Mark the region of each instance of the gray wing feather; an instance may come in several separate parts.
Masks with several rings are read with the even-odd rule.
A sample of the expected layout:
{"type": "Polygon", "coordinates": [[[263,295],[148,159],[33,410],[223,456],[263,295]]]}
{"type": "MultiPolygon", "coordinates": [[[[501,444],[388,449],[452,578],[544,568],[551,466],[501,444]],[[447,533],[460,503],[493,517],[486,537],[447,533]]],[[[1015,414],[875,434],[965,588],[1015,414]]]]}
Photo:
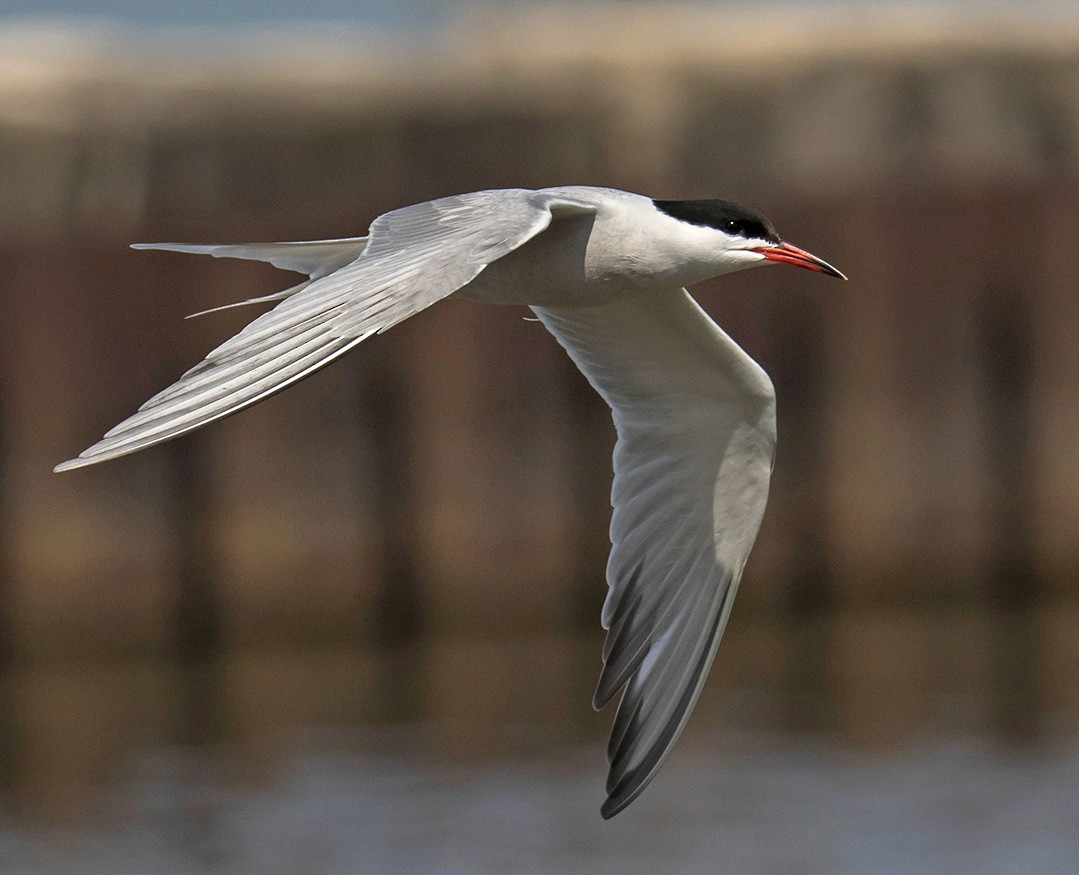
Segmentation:
{"type": "Polygon", "coordinates": [[[741,573],[759,527],[767,497],[775,439],[774,396],[769,378],[697,305],[683,289],[659,295],[629,299],[589,308],[532,308],[611,407],[617,432],[612,493],[611,552],[607,570],[609,590],[601,618],[609,633],[603,649],[604,666],[593,703],[599,709],[624,687],[608,747],[610,769],[603,815],[609,818],[626,806],[646,787],[680,734],[697,699],[729,614],[741,573]]]}
{"type": "MultiPolygon", "coordinates": [[[[127,454],[181,435],[257,402],[321,368],[373,334],[383,331],[467,284],[490,263],[521,245],[550,224],[553,212],[595,209],[585,202],[541,192],[513,189],[459,195],[395,210],[374,220],[363,254],[328,274],[314,279],[208,354],[207,358],[145,404],[77,458],[56,466],[58,471],[88,465],[127,454]]],[[[280,261],[298,270],[303,263],[294,253],[280,261]]],[[[200,246],[185,251],[209,251],[200,246]]]]}

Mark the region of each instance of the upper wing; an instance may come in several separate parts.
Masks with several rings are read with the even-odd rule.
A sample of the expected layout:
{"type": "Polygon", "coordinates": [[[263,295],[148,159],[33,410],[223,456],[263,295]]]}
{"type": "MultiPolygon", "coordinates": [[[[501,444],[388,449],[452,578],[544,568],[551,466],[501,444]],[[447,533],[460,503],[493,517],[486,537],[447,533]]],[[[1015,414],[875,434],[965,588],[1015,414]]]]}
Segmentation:
{"type": "Polygon", "coordinates": [[[599,709],[625,684],[607,751],[610,767],[603,816],[610,817],[630,803],[647,785],[679,736],[697,699],[726,622],[742,570],[758,530],[766,502],[775,444],[775,398],[769,377],[700,308],[684,289],[587,308],[532,308],[611,407],[618,436],[614,454],[612,549],[607,571],[609,589],[601,620],[609,632],[604,647],[604,666],[593,703],[599,709]]]}
{"type": "MultiPolygon", "coordinates": [[[[125,455],[175,437],[258,402],[329,363],[372,334],[384,330],[464,286],[490,264],[546,228],[554,216],[595,210],[586,202],[542,192],[514,189],[453,196],[400,209],[381,215],[371,225],[369,237],[359,257],[327,274],[318,276],[217,348],[173,385],[159,393],[75,459],[57,465],[57,472],[125,455]]],[[[294,250],[284,266],[306,268],[311,264],[295,259],[294,250]]]]}

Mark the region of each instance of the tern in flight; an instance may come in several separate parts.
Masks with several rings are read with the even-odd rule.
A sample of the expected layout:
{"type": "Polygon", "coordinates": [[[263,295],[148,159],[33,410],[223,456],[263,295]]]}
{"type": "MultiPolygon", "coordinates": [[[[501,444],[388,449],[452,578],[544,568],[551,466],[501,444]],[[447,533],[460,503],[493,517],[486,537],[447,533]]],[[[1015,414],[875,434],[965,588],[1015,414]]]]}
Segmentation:
{"type": "Polygon", "coordinates": [[[552,188],[488,190],[437,199],[388,212],[374,220],[366,237],[252,245],[140,244],[134,247],[260,260],[309,277],[284,291],[242,303],[280,301],[78,456],[57,466],[58,472],[105,461],[166,441],[245,408],[304,378],[364,341],[453,293],[493,303],[528,305],[611,408],[616,432],[608,586],[601,624],[608,630],[594,706],[601,709],[624,687],[608,745],[609,772],[602,815],[610,818],[634,800],[651,780],[687,723],[713,659],[765,507],[776,443],[775,396],[770,378],[691,298],[683,287],[711,277],[769,263],[785,263],[844,279],[836,268],[781,239],[764,216],[726,200],[659,200],[605,187],[569,186],[552,188]]]}

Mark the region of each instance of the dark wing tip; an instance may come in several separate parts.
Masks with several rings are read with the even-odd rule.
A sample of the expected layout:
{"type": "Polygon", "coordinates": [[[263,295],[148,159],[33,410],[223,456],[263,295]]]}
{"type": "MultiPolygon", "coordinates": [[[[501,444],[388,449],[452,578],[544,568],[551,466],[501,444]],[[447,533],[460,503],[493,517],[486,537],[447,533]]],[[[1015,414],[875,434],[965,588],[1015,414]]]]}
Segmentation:
{"type": "Polygon", "coordinates": [[[645,789],[650,784],[663,760],[669,752],[670,744],[673,739],[669,736],[653,748],[645,759],[638,765],[628,769],[614,762],[608,776],[607,791],[608,797],[601,807],[601,814],[604,819],[610,819],[632,803],[645,789]]]}
{"type": "Polygon", "coordinates": [[[601,815],[604,820],[609,820],[625,808],[632,800],[628,799],[621,801],[613,797],[608,797],[601,807],[601,815]]]}
{"type": "MultiPolygon", "coordinates": [[[[643,698],[632,699],[633,687],[629,687],[623,695],[612,731],[608,749],[608,760],[610,767],[607,783],[608,798],[600,810],[606,820],[612,817],[636,799],[650,783],[671,751],[684,726],[700,692],[700,688],[714,651],[710,646],[700,654],[679,696],[665,716],[662,730],[644,746],[644,755],[638,758],[634,754],[640,751],[643,698]]],[[[710,642],[719,634],[724,617],[721,609],[713,621],[713,631],[707,638],[710,642]]]]}
{"type": "Polygon", "coordinates": [[[624,775],[615,786],[608,788],[608,796],[601,808],[601,815],[605,820],[609,820],[634,802],[650,783],[659,765],[659,761],[651,762],[648,767],[634,769],[624,775]]]}

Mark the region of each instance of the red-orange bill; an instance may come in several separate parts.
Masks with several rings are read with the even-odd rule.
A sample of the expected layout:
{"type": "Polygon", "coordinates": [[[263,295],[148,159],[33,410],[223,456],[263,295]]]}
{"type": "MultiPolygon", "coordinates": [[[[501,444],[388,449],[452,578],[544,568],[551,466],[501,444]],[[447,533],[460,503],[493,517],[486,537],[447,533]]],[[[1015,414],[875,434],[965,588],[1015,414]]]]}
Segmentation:
{"type": "Polygon", "coordinates": [[[846,280],[846,276],[837,269],[821,259],[787,242],[783,242],[778,245],[754,248],[753,250],[769,260],[792,265],[846,280]]]}

